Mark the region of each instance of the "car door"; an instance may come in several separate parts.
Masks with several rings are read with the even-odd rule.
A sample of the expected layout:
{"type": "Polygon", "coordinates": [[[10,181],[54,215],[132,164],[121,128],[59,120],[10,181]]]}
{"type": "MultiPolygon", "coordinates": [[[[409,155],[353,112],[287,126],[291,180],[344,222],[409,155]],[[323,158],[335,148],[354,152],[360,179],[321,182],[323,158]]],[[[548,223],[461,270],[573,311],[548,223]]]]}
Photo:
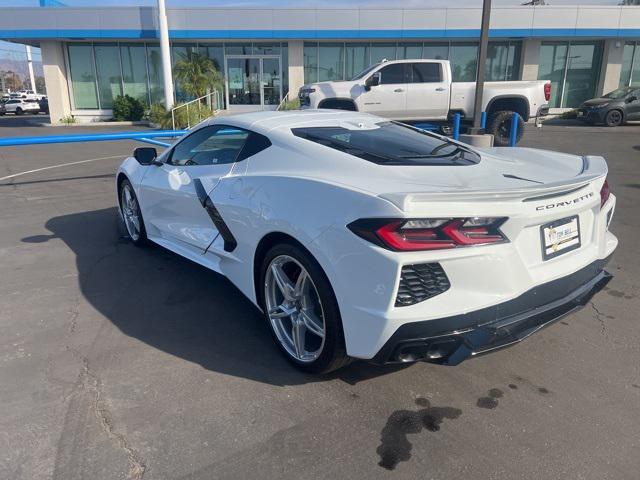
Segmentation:
{"type": "Polygon", "coordinates": [[[630,93],[627,97],[625,106],[626,116],[627,120],[640,120],[640,88],[630,93]]]}
{"type": "Polygon", "coordinates": [[[364,92],[361,99],[361,110],[370,113],[390,118],[403,118],[405,114],[406,104],[407,75],[408,69],[407,64],[403,63],[395,63],[384,66],[371,74],[380,74],[380,80],[378,85],[371,86],[369,90],[364,92]]]}
{"type": "Polygon", "coordinates": [[[211,193],[221,178],[231,173],[235,162],[249,135],[249,131],[222,125],[202,127],[187,136],[161,157],[162,166],[150,166],[141,183],[139,197],[147,230],[149,235],[157,235],[182,247],[187,246],[203,253],[219,233],[211,218],[203,206],[196,189],[197,179],[207,193],[211,193]]]}
{"type": "Polygon", "coordinates": [[[410,64],[412,75],[407,87],[407,118],[420,119],[446,119],[448,114],[450,99],[449,84],[443,73],[442,64],[438,62],[418,62],[410,64]]]}
{"type": "Polygon", "coordinates": [[[12,99],[14,100],[10,100],[5,104],[6,106],[6,111],[9,112],[14,112],[16,111],[16,107],[22,102],[19,100],[18,100],[12,99]]]}

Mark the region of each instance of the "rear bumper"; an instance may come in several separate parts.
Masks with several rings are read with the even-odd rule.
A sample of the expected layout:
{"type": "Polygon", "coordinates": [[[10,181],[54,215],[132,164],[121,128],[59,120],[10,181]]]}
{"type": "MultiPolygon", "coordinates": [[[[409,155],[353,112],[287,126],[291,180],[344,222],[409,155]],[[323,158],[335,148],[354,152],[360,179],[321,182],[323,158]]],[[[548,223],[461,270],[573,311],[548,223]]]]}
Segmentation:
{"type": "Polygon", "coordinates": [[[514,299],[469,313],[438,319],[405,324],[398,328],[375,356],[373,362],[378,364],[409,362],[419,360],[450,365],[455,365],[469,358],[517,343],[544,327],[581,308],[613,278],[604,268],[610,257],[595,262],[570,275],[535,287],[514,299]]]}

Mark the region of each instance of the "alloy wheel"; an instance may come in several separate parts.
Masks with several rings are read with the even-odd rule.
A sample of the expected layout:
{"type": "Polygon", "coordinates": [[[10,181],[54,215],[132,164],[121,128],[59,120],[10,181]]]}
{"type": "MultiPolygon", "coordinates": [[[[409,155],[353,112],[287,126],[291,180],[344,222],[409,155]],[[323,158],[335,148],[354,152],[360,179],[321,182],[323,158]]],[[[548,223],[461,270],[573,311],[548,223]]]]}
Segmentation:
{"type": "Polygon", "coordinates": [[[138,241],[140,238],[141,226],[139,206],[131,187],[129,184],[125,184],[121,191],[121,207],[126,228],[129,235],[133,241],[138,241]]]}
{"type": "Polygon", "coordinates": [[[265,305],[270,322],[276,337],[287,353],[299,362],[308,363],[312,362],[318,358],[322,352],[325,343],[326,327],[322,305],[317,289],[310,275],[300,262],[288,255],[281,255],[274,258],[269,264],[265,277],[265,305]]]}

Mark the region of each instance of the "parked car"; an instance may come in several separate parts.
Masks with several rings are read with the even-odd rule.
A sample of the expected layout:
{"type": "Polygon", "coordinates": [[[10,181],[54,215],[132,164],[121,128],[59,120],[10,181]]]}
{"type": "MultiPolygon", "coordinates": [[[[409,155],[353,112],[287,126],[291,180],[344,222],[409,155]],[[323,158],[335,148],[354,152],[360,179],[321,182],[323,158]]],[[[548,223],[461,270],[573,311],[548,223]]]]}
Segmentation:
{"type": "Polygon", "coordinates": [[[324,110],[266,112],[211,118],[193,129],[159,155],[153,147],[138,148],[117,170],[116,185],[119,210],[132,243],[141,247],[149,240],[227,277],[262,311],[280,349],[294,365],[312,372],[327,372],[346,364],[350,358],[367,359],[381,364],[421,360],[450,364],[515,343],[587,303],[611,278],[603,268],[619,242],[609,229],[616,201],[608,187],[606,159],[598,156],[585,157],[528,148],[479,149],[403,124],[364,113],[324,110]]]}
{"type": "Polygon", "coordinates": [[[640,120],[640,87],[621,87],[601,97],[591,99],[584,102],[577,110],[577,118],[590,124],[601,123],[609,127],[619,126],[630,120],[640,120]]]}
{"type": "MultiPolygon", "coordinates": [[[[366,112],[397,120],[407,121],[424,120],[432,122],[447,122],[456,113],[460,113],[465,121],[471,120],[474,112],[475,82],[453,82],[450,63],[446,60],[417,60],[384,61],[368,68],[349,81],[334,81],[314,83],[303,86],[298,93],[302,109],[327,108],[366,112]]],[[[507,81],[503,82],[485,82],[482,109],[488,114],[487,131],[495,136],[495,145],[504,146],[509,144],[510,127],[514,111],[520,114],[520,127],[530,118],[545,115],[548,111],[548,102],[551,92],[550,81],[507,81]]],[[[518,128],[518,139],[522,136],[523,128],[518,128]]]]}
{"type": "Polygon", "coordinates": [[[24,113],[38,113],[40,109],[39,105],[36,101],[12,98],[0,105],[0,115],[3,115],[7,113],[13,113],[17,115],[20,115],[24,113]]]}
{"type": "Polygon", "coordinates": [[[44,113],[49,114],[49,108],[48,101],[48,97],[45,96],[41,98],[39,102],[39,106],[40,110],[39,111],[44,113]]]}

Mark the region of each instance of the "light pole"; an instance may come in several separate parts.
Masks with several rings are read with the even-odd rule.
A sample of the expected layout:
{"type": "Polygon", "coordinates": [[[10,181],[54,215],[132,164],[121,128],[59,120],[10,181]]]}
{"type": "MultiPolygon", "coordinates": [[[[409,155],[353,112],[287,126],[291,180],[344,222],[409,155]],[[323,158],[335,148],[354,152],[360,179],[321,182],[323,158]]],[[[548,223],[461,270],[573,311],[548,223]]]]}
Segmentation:
{"type": "Polygon", "coordinates": [[[483,6],[479,52],[477,68],[475,98],[474,107],[473,126],[469,131],[470,134],[479,134],[484,133],[480,127],[481,123],[482,104],[485,74],[486,56],[487,55],[491,5],[491,0],[483,0],[483,6]]]}
{"type": "Polygon", "coordinates": [[[168,112],[172,107],[174,100],[174,94],[171,61],[170,49],[167,18],[165,4],[165,0],[158,0],[158,22],[160,37],[160,43],[161,57],[165,98],[165,106],[168,112]]]}

